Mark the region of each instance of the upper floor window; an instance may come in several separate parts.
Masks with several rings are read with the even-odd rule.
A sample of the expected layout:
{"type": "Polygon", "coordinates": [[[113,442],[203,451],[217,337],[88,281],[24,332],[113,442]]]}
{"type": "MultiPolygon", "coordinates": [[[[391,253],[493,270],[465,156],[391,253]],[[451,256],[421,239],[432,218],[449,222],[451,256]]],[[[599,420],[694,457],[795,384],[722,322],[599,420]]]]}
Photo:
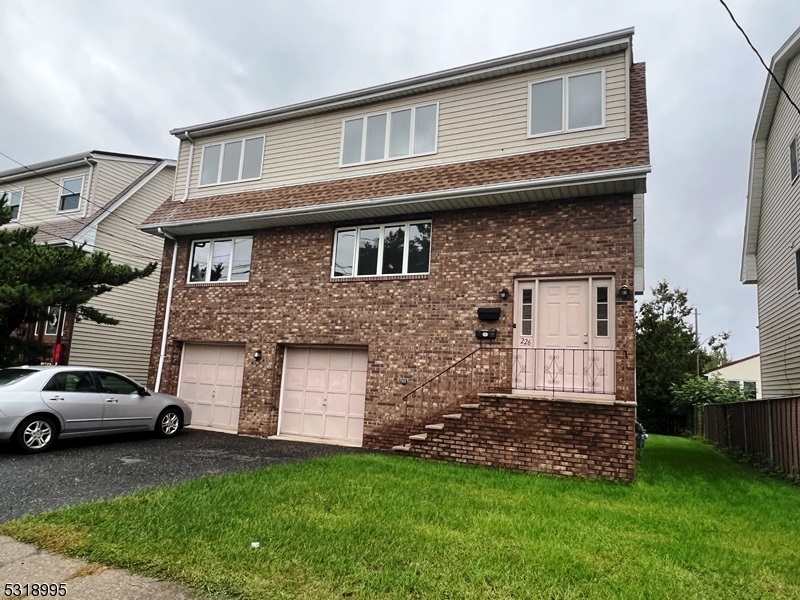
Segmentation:
{"type": "Polygon", "coordinates": [[[790,154],[790,163],[791,181],[793,182],[797,179],[798,175],[798,165],[797,142],[798,137],[795,137],[790,144],[789,148],[790,154]]]}
{"type": "Polygon", "coordinates": [[[249,281],[252,249],[252,237],[235,237],[196,241],[192,244],[190,268],[188,281],[192,283],[243,281],[249,281]]]}
{"type": "Polygon", "coordinates": [[[332,276],[340,277],[416,274],[425,274],[429,272],[430,258],[431,221],[416,222],[343,228],[336,230],[332,276]]]}
{"type": "MultiPolygon", "coordinates": [[[[11,221],[17,221],[19,218],[20,209],[22,198],[22,190],[13,190],[8,193],[7,201],[11,211],[11,221]]],[[[2,195],[0,193],[0,198],[2,195]]]]}
{"type": "Polygon", "coordinates": [[[61,180],[61,191],[59,200],[58,211],[70,211],[77,210],[80,205],[80,201],[83,188],[84,176],[69,178],[61,180]]]}
{"type": "Polygon", "coordinates": [[[600,70],[591,72],[564,76],[531,83],[529,91],[529,137],[600,127],[604,126],[604,72],[600,70]]]}
{"type": "Polygon", "coordinates": [[[200,186],[240,181],[260,179],[262,170],[265,136],[262,135],[243,139],[207,145],[203,147],[200,175],[200,186]]]}
{"type": "Polygon", "coordinates": [[[341,162],[343,166],[433,153],[437,150],[438,104],[434,103],[411,107],[345,120],[343,126],[341,162]]]}

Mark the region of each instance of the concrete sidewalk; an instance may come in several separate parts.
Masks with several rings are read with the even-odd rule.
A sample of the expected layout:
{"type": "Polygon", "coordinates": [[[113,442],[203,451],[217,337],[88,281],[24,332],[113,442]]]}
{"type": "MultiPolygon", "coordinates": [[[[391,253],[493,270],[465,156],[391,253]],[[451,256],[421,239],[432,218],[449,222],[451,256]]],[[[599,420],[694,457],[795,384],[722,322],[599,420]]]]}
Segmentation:
{"type": "MultiPolygon", "coordinates": [[[[175,584],[133,575],[126,572],[40,550],[33,545],[21,543],[7,537],[0,537],[0,597],[11,597],[18,592],[13,588],[7,592],[6,584],[19,584],[24,598],[26,584],[66,584],[66,596],[55,595],[70,600],[137,600],[141,599],[166,600],[193,600],[197,598],[175,584]]],[[[37,596],[29,590],[29,597],[37,596]]]]}

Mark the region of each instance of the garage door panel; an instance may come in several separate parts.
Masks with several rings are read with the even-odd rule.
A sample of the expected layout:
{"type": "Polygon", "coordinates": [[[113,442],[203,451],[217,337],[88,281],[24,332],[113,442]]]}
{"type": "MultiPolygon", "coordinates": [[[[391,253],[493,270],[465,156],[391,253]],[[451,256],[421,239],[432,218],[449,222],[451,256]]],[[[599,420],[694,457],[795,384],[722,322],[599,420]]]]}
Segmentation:
{"type": "Polygon", "coordinates": [[[365,402],[365,395],[361,394],[350,394],[348,397],[349,404],[347,409],[347,413],[352,416],[362,417],[364,416],[365,402]]]}
{"type": "Polygon", "coordinates": [[[180,395],[193,408],[193,424],[234,432],[238,430],[245,351],[243,346],[230,346],[210,344],[185,344],[180,379],[180,395]]]}
{"type": "Polygon", "coordinates": [[[363,393],[366,388],[366,372],[353,371],[350,375],[350,384],[349,391],[356,393],[363,393]]]}
{"type": "Polygon", "coordinates": [[[311,414],[306,412],[303,416],[303,428],[302,435],[306,435],[316,437],[323,437],[323,430],[324,418],[322,414],[311,414]]]}
{"type": "Polygon", "coordinates": [[[309,368],[306,372],[305,387],[306,389],[325,390],[327,385],[327,371],[320,369],[313,369],[309,368]]]}
{"type": "Polygon", "coordinates": [[[284,411],[282,418],[282,432],[286,434],[297,435],[301,435],[302,433],[303,414],[299,412],[284,411]]]}
{"type": "Polygon", "coordinates": [[[327,395],[327,402],[326,411],[328,415],[334,414],[339,415],[347,415],[349,411],[349,394],[345,394],[330,392],[327,395]]]}
{"type": "Polygon", "coordinates": [[[283,385],[280,434],[298,434],[297,420],[299,411],[302,416],[301,435],[311,438],[321,438],[349,443],[360,444],[363,438],[364,408],[366,387],[367,351],[348,348],[287,348],[285,356],[285,375],[283,385]]]}
{"type": "Polygon", "coordinates": [[[329,391],[348,392],[350,389],[350,371],[335,370],[331,370],[328,375],[328,384],[327,388],[329,391]]]}

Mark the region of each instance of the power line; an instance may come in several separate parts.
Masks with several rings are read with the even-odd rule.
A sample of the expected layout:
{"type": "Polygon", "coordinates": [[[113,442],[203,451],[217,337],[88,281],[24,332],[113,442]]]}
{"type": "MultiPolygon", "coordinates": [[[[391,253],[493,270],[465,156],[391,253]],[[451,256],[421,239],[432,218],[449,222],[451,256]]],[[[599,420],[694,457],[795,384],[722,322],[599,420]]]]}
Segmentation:
{"type": "MultiPolygon", "coordinates": [[[[117,239],[145,253],[150,253],[150,249],[138,245],[138,240],[131,239],[106,231],[104,234],[117,239]]],[[[39,206],[46,208],[51,204],[44,199],[28,190],[22,197],[23,202],[31,202],[39,206]],[[39,200],[39,202],[34,201],[39,200]]],[[[52,222],[46,221],[41,225],[37,225],[36,228],[58,239],[74,243],[74,239],[66,237],[57,233],[46,227],[48,225],[56,225],[52,222]]],[[[155,258],[149,254],[146,255],[131,253],[131,256],[135,256],[150,261],[160,262],[160,257],[155,258]]],[[[81,220],[70,215],[62,215],[67,219],[74,221],[83,226],[87,225],[81,220]]],[[[111,252],[93,243],[93,247],[111,255],[111,252]]]]}
{"type": "MultiPolygon", "coordinates": [[[[43,174],[15,159],[2,151],[0,151],[0,155],[13,162],[33,174],[55,185],[60,189],[72,193],[72,191],[43,174]]],[[[139,224],[111,211],[109,208],[104,207],[100,207],[97,212],[105,212],[109,214],[109,216],[114,216],[138,228],[139,224]]],[[[90,201],[83,194],[83,188],[80,195],[78,194],[79,198],[86,201],[88,206],[90,201]]]]}
{"type": "Polygon", "coordinates": [[[789,94],[766,63],[762,56],[754,45],[745,31],[736,19],[733,13],[724,0],[719,0],[722,5],[725,9],[733,22],[742,34],[750,47],[755,53],[764,67],[780,90],[795,109],[800,115],[800,108],[797,103],[793,100],[789,94]]]}

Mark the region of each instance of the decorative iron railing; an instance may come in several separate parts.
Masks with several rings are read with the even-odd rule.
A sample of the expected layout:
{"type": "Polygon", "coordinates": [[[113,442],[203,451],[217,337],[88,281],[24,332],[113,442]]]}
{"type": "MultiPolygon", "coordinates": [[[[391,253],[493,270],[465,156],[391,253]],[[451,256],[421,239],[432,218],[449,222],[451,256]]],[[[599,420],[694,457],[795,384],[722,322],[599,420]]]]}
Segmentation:
{"type": "Polygon", "coordinates": [[[492,346],[480,346],[414,389],[403,397],[402,408],[406,430],[421,425],[424,419],[434,418],[456,407],[479,392],[509,392],[516,390],[547,393],[554,396],[560,393],[615,394],[616,351],[612,350],[496,347],[492,346]]]}

